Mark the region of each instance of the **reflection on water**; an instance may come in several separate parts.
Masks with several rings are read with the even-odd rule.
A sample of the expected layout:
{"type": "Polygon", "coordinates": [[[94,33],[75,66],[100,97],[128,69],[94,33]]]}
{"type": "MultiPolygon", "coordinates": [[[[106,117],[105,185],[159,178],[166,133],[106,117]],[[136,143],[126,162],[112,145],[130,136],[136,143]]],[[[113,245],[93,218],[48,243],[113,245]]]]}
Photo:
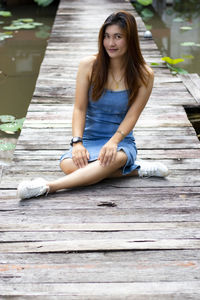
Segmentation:
{"type": "MultiPolygon", "coordinates": [[[[36,4],[26,5],[15,7],[7,7],[12,13],[12,17],[4,18],[0,16],[0,21],[4,21],[4,23],[0,25],[0,32],[4,32],[3,27],[11,24],[11,21],[21,18],[33,18],[34,21],[43,23],[44,25],[31,30],[22,30],[14,31],[13,38],[7,39],[3,41],[0,41],[0,115],[13,115],[17,118],[21,118],[25,116],[33,94],[39,70],[47,44],[47,40],[49,36],[54,19],[58,3],[56,0],[53,4],[46,8],[38,7],[36,4]]],[[[0,131],[0,138],[8,139],[10,136],[0,131]]],[[[7,155],[0,150],[0,158],[4,157],[7,155]]],[[[19,135],[16,134],[11,137],[15,138],[19,135]]]]}

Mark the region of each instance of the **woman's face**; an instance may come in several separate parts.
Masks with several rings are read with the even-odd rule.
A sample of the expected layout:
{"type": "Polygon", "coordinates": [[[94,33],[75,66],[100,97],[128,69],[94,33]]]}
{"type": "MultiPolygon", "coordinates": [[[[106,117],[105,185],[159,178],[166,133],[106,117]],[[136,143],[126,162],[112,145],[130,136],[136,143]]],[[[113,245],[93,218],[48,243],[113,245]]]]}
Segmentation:
{"type": "Polygon", "coordinates": [[[123,57],[127,50],[127,44],[126,37],[124,32],[119,25],[115,24],[111,25],[108,25],[106,28],[104,36],[103,44],[110,58],[119,58],[123,57]]]}

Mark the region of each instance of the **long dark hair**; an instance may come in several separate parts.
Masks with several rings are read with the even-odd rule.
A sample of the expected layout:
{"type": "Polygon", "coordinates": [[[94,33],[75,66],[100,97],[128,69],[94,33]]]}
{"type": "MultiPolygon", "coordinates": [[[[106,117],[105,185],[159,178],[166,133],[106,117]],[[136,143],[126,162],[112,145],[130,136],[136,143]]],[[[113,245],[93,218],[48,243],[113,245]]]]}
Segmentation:
{"type": "Polygon", "coordinates": [[[101,28],[99,32],[98,45],[98,53],[93,65],[91,80],[93,86],[92,93],[92,100],[97,101],[104,91],[107,80],[108,75],[109,61],[110,59],[103,45],[104,36],[107,26],[115,24],[119,26],[125,32],[127,44],[127,52],[125,56],[125,84],[129,91],[129,105],[132,104],[138,92],[141,82],[146,85],[148,72],[145,66],[145,62],[140,49],[137,27],[135,19],[133,15],[125,11],[119,11],[119,12],[111,14],[105,21],[101,28]]]}

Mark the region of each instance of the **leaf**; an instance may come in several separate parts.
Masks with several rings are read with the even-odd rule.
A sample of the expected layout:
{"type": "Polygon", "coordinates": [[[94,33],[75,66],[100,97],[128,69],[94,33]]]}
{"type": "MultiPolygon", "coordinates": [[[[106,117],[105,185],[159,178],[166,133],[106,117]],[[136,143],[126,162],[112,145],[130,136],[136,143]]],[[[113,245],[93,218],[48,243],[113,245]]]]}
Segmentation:
{"type": "Polygon", "coordinates": [[[6,17],[10,17],[12,15],[11,12],[7,11],[0,11],[0,16],[6,17]]]}
{"type": "Polygon", "coordinates": [[[173,59],[169,57],[163,57],[162,60],[168,63],[173,65],[179,63],[179,62],[183,62],[185,60],[181,58],[175,59],[173,59]]]}
{"type": "Polygon", "coordinates": [[[13,37],[10,33],[8,34],[4,33],[0,33],[0,41],[2,41],[8,38],[12,38],[13,37]]]}
{"type": "Polygon", "coordinates": [[[4,123],[9,122],[13,122],[15,119],[15,117],[11,115],[0,115],[0,121],[4,123]]]}
{"type": "Polygon", "coordinates": [[[17,30],[21,29],[21,26],[19,26],[9,25],[11,26],[7,26],[3,27],[3,29],[8,30],[14,31],[17,30]]]}
{"type": "Polygon", "coordinates": [[[12,143],[5,142],[1,140],[0,141],[0,151],[4,151],[13,150],[15,147],[16,146],[12,143]]]}
{"type": "Polygon", "coordinates": [[[141,15],[146,18],[151,18],[155,15],[154,14],[150,9],[146,8],[145,8],[141,11],[141,15]]]}
{"type": "Polygon", "coordinates": [[[26,23],[30,23],[34,22],[34,19],[28,18],[25,18],[16,20],[17,21],[26,23]]]}
{"type": "Polygon", "coordinates": [[[152,62],[151,65],[154,66],[159,66],[161,64],[152,62]]]}
{"type": "Polygon", "coordinates": [[[8,123],[0,125],[0,129],[5,132],[9,134],[14,134],[16,131],[21,130],[21,129],[23,125],[23,121],[24,123],[25,118],[20,118],[22,119],[18,119],[11,123],[8,123]]]}
{"type": "Polygon", "coordinates": [[[150,31],[152,29],[152,25],[146,24],[145,25],[146,29],[150,31]]]}
{"type": "Polygon", "coordinates": [[[172,65],[167,64],[167,65],[169,68],[170,69],[171,69],[173,74],[177,73],[180,74],[188,74],[188,72],[184,69],[176,67],[170,66],[172,65]]]}
{"type": "Polygon", "coordinates": [[[21,26],[21,29],[34,29],[36,26],[31,23],[29,24],[25,24],[21,26]]]}
{"type": "Polygon", "coordinates": [[[194,59],[194,56],[192,55],[183,55],[181,56],[187,59],[194,59]]]}
{"type": "Polygon", "coordinates": [[[185,21],[181,18],[178,17],[174,19],[173,18],[173,22],[183,22],[185,21]]]}
{"type": "Polygon", "coordinates": [[[31,23],[35,26],[42,26],[43,24],[44,23],[35,22],[31,23]]]}
{"type": "Polygon", "coordinates": [[[152,0],[137,0],[138,3],[144,6],[148,6],[148,5],[152,4],[152,0]]]}
{"type": "Polygon", "coordinates": [[[39,31],[35,33],[35,36],[38,38],[44,39],[48,38],[50,34],[48,32],[44,31],[39,31]]]}
{"type": "Polygon", "coordinates": [[[193,28],[189,26],[183,26],[179,28],[182,30],[186,30],[184,31],[188,30],[192,30],[193,28]]]}
{"type": "Polygon", "coordinates": [[[193,42],[184,42],[179,45],[183,46],[195,46],[195,43],[193,42]]]}
{"type": "Polygon", "coordinates": [[[34,0],[37,4],[45,7],[46,6],[47,6],[53,2],[53,0],[34,0]]]}

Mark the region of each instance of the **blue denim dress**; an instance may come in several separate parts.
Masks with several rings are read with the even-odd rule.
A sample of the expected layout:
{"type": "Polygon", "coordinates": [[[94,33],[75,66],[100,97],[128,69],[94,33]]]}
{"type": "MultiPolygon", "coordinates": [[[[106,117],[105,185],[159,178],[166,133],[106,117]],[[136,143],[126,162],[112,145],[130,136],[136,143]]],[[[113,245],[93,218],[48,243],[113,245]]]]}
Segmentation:
{"type": "MultiPolygon", "coordinates": [[[[114,134],[117,130],[120,124],[123,120],[128,110],[128,90],[117,91],[113,91],[106,89],[99,99],[98,101],[93,101],[91,95],[91,90],[90,88],[88,97],[89,97],[85,126],[83,137],[83,143],[84,147],[88,150],[90,156],[89,158],[89,162],[97,160],[101,149],[104,145],[114,134]]],[[[131,131],[118,145],[117,151],[123,150],[127,156],[127,160],[126,163],[122,169],[122,174],[125,175],[131,172],[136,169],[141,167],[135,163],[137,152],[133,131],[131,131]]],[[[72,146],[68,151],[61,156],[60,161],[67,158],[72,158],[72,146]]]]}

